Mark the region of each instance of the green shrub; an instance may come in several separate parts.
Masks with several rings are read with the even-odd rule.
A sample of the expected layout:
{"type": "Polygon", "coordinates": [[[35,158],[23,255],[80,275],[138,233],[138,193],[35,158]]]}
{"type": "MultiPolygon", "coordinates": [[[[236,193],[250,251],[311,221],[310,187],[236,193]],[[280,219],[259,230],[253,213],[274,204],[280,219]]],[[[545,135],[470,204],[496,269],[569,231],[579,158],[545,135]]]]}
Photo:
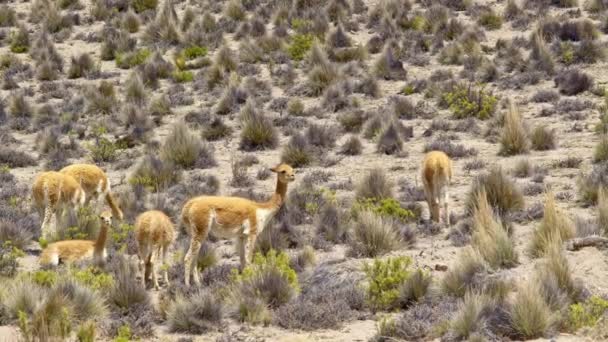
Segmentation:
{"type": "Polygon", "coordinates": [[[147,10],[156,10],[156,8],[158,4],[158,0],[131,0],[131,5],[135,11],[135,12],[139,13],[143,12],[147,10]]]}
{"type": "Polygon", "coordinates": [[[470,117],[475,117],[483,120],[491,117],[494,115],[496,108],[497,98],[490,93],[486,92],[483,87],[476,87],[469,85],[460,84],[442,95],[443,99],[447,104],[452,112],[455,118],[460,119],[470,117]]]}
{"type": "Polygon", "coordinates": [[[383,260],[375,259],[371,264],[367,263],[364,264],[364,271],[366,275],[368,283],[366,294],[367,300],[370,306],[375,310],[389,310],[395,307],[398,303],[401,287],[410,276],[410,272],[408,269],[412,262],[411,258],[403,256],[390,258],[383,260]]]}
{"type": "Polygon", "coordinates": [[[586,326],[591,327],[595,326],[597,322],[601,319],[608,310],[608,300],[602,298],[597,296],[592,296],[584,302],[570,305],[568,313],[568,321],[569,329],[574,332],[581,328],[586,326]]]}
{"type": "Polygon", "coordinates": [[[127,342],[131,341],[132,335],[131,329],[129,325],[128,324],[124,324],[118,329],[118,333],[116,337],[113,341],[114,342],[127,342]]]}
{"type": "Polygon", "coordinates": [[[112,142],[105,138],[98,138],[95,144],[91,144],[88,146],[93,161],[98,162],[112,162],[116,160],[117,155],[118,151],[122,150],[124,147],[121,143],[112,142]]]}
{"type": "Polygon", "coordinates": [[[11,52],[16,53],[24,53],[28,51],[30,45],[30,41],[28,32],[26,28],[20,25],[16,32],[11,33],[10,40],[10,48],[11,52]]]}
{"type": "Polygon", "coordinates": [[[311,49],[314,40],[314,36],[310,34],[296,34],[291,37],[291,42],[287,48],[287,52],[293,60],[299,61],[303,59],[308,51],[311,49]]]}
{"type": "Polygon", "coordinates": [[[195,59],[199,57],[203,57],[207,55],[208,51],[206,47],[198,46],[199,45],[194,45],[186,48],[182,51],[183,56],[187,59],[190,60],[195,59]]]}
{"type": "Polygon", "coordinates": [[[256,253],[251,264],[245,267],[240,275],[236,274],[233,274],[233,279],[237,282],[245,282],[255,277],[266,270],[271,269],[276,269],[288,282],[295,291],[299,291],[299,284],[296,271],[291,268],[288,254],[270,249],[266,255],[260,253],[256,253]]]}
{"type": "Polygon", "coordinates": [[[181,83],[192,82],[194,79],[194,74],[190,71],[185,70],[187,71],[175,71],[172,75],[173,78],[176,82],[181,83]]]}
{"type": "Polygon", "coordinates": [[[23,251],[18,248],[14,246],[10,240],[3,243],[0,247],[0,276],[13,277],[17,272],[19,264],[17,258],[21,257],[25,255],[23,251]]]}
{"type": "Polygon", "coordinates": [[[112,228],[111,235],[112,242],[116,249],[122,252],[126,252],[127,248],[127,244],[129,236],[134,230],[134,226],[130,224],[124,222],[112,228]]]}
{"type": "Polygon", "coordinates": [[[142,64],[146,61],[151,54],[151,51],[145,48],[135,51],[122,54],[121,53],[117,54],[115,59],[116,63],[116,66],[122,69],[129,69],[142,64]]]}
{"type": "Polygon", "coordinates": [[[407,222],[411,221],[415,218],[415,214],[410,210],[403,208],[397,199],[392,198],[384,198],[379,201],[373,198],[363,198],[358,200],[353,207],[353,216],[362,211],[370,211],[380,216],[399,220],[403,222],[407,222]]]}
{"type": "Polygon", "coordinates": [[[32,275],[32,281],[35,283],[44,287],[51,287],[56,283],[58,279],[58,275],[55,271],[49,270],[37,270],[39,271],[35,271],[32,275]]]}
{"type": "Polygon", "coordinates": [[[495,13],[491,11],[488,12],[483,14],[482,14],[478,20],[478,24],[484,27],[489,30],[496,30],[501,28],[502,26],[502,18],[498,15],[495,13]]]}
{"type": "Polygon", "coordinates": [[[113,287],[114,283],[114,280],[111,274],[106,273],[99,269],[94,267],[90,267],[83,269],[74,269],[71,271],[71,275],[74,279],[76,281],[92,289],[97,290],[107,290],[113,287]]]}
{"type": "Polygon", "coordinates": [[[79,327],[76,335],[78,342],[95,342],[96,330],[96,325],[94,321],[87,321],[79,327]]]}

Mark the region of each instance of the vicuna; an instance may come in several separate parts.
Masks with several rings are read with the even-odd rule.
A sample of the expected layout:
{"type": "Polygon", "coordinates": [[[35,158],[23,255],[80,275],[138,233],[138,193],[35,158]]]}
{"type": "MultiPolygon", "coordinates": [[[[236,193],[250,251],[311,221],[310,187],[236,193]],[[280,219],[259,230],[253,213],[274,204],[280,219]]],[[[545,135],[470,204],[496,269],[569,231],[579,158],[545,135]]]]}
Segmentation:
{"type": "Polygon", "coordinates": [[[452,174],[452,162],[448,156],[443,152],[439,151],[431,151],[426,154],[422,164],[422,181],[424,186],[424,190],[430,213],[431,219],[436,222],[440,222],[440,207],[444,208],[444,222],[450,226],[449,201],[449,197],[448,188],[451,182],[452,174]]]}

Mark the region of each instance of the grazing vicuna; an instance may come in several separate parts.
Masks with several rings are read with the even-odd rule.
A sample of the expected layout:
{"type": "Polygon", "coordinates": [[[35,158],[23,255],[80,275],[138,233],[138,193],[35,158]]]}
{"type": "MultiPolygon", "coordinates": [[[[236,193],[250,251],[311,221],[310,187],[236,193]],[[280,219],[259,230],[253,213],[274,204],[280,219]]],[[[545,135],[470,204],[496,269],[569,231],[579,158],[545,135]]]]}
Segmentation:
{"type": "MultiPolygon", "coordinates": [[[[156,272],[156,261],[162,259],[163,264],[167,262],[167,256],[168,248],[174,240],[175,236],[174,226],[169,217],[162,212],[157,210],[150,210],[141,214],[136,218],[135,227],[135,233],[138,244],[139,269],[142,274],[142,282],[145,289],[146,281],[151,271],[155,290],[159,288],[156,272]]],[[[166,286],[169,282],[167,266],[164,267],[164,280],[166,286]]]]}
{"type": "Polygon", "coordinates": [[[32,197],[33,203],[40,211],[44,211],[44,216],[41,228],[41,234],[44,239],[48,238],[52,228],[52,233],[56,233],[57,227],[57,213],[67,207],[70,209],[77,209],[85,204],[86,196],[85,192],[76,180],[72,177],[58,172],[51,171],[39,173],[34,182],[32,188],[32,197]]]}
{"type": "Polygon", "coordinates": [[[55,242],[50,244],[43,250],[39,261],[41,265],[57,266],[60,262],[67,263],[79,262],[93,260],[95,264],[99,264],[105,261],[107,254],[105,246],[109,230],[112,224],[112,215],[110,211],[104,211],[99,216],[101,222],[101,226],[99,234],[96,241],[88,240],[67,240],[55,242]]]}
{"type": "Polygon", "coordinates": [[[436,222],[440,222],[440,207],[443,206],[444,212],[444,222],[450,226],[449,200],[448,188],[451,182],[452,174],[452,163],[450,159],[444,152],[438,151],[431,151],[426,154],[422,164],[422,181],[424,186],[424,190],[430,213],[431,219],[436,222]]]}
{"type": "Polygon", "coordinates": [[[287,191],[288,183],[296,179],[292,166],[281,164],[269,170],[277,174],[277,182],[275,192],[267,202],[259,203],[243,198],[236,197],[202,196],[191,199],[184,205],[181,216],[182,221],[191,237],[190,247],[185,257],[185,285],[190,286],[190,276],[191,274],[196,285],[200,284],[199,274],[192,260],[197,256],[200,248],[210,230],[220,238],[237,238],[237,246],[242,269],[252,260],[256,239],[269,221],[284,203],[287,191]]]}
{"type": "Polygon", "coordinates": [[[104,195],[107,203],[112,210],[113,216],[119,220],[123,220],[123,214],[116,202],[110,190],[110,183],[107,176],[103,170],[95,165],[89,164],[74,164],[65,167],[58,172],[72,176],[81,186],[86,193],[87,203],[92,199],[96,200],[102,195],[104,195]]]}

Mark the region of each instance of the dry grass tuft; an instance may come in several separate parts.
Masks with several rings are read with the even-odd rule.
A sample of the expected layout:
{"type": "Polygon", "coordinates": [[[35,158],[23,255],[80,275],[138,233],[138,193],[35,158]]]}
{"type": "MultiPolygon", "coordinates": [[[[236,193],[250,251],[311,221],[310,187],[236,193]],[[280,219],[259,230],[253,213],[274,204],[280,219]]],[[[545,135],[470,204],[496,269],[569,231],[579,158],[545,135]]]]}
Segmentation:
{"type": "Polygon", "coordinates": [[[523,339],[532,339],[542,337],[547,333],[551,325],[551,320],[552,316],[550,307],[545,303],[543,292],[536,282],[532,281],[521,286],[517,292],[513,303],[510,310],[510,315],[511,325],[515,332],[523,339]]]}
{"type": "Polygon", "coordinates": [[[530,142],[526,129],[519,110],[511,100],[509,103],[509,108],[504,118],[504,123],[501,140],[501,147],[499,153],[501,155],[510,156],[529,152],[530,142]]]}
{"type": "Polygon", "coordinates": [[[278,143],[278,135],[272,121],[257,109],[256,109],[251,101],[248,101],[241,110],[240,115],[240,119],[243,126],[241,134],[240,149],[248,151],[270,149],[275,148],[278,143]]]}
{"type": "Polygon", "coordinates": [[[529,248],[530,253],[535,257],[542,257],[547,251],[552,243],[561,243],[573,237],[575,233],[575,229],[574,224],[569,217],[557,209],[553,193],[549,191],[545,194],[544,215],[542,221],[535,231],[529,248]]]}
{"type": "Polygon", "coordinates": [[[387,177],[386,173],[381,169],[376,168],[369,171],[361,180],[357,186],[356,191],[356,197],[359,199],[366,199],[379,200],[393,197],[392,182],[387,177]]]}
{"type": "Polygon", "coordinates": [[[492,268],[510,268],[518,265],[518,256],[514,244],[499,218],[495,217],[487,198],[485,191],[484,189],[477,194],[477,205],[473,214],[473,218],[475,230],[472,236],[472,245],[476,248],[486,261],[492,268]]]}
{"type": "Polygon", "coordinates": [[[471,188],[466,201],[466,206],[468,213],[472,213],[476,205],[476,200],[482,190],[485,190],[489,203],[501,218],[506,218],[510,213],[524,208],[524,198],[521,191],[512,179],[511,180],[501,168],[495,167],[488,172],[477,177],[471,188]]]}
{"type": "Polygon", "coordinates": [[[349,254],[355,257],[377,257],[385,254],[400,247],[401,243],[400,237],[392,222],[369,211],[365,211],[359,214],[348,241],[350,247],[349,254]]]}
{"type": "Polygon", "coordinates": [[[441,290],[447,295],[459,297],[464,297],[466,293],[470,290],[476,289],[480,287],[488,267],[482,255],[476,250],[470,247],[466,247],[461,253],[455,265],[451,267],[444,277],[441,283],[441,290]]]}

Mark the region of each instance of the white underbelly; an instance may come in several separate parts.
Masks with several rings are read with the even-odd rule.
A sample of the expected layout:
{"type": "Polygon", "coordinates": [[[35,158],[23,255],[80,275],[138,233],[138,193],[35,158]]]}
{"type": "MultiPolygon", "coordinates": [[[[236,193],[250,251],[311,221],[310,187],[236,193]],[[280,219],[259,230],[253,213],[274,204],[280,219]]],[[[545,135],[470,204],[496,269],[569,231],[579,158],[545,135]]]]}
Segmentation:
{"type": "Polygon", "coordinates": [[[215,237],[223,239],[230,239],[238,237],[242,232],[242,225],[230,226],[222,225],[216,222],[215,222],[210,225],[210,231],[215,237]]]}

